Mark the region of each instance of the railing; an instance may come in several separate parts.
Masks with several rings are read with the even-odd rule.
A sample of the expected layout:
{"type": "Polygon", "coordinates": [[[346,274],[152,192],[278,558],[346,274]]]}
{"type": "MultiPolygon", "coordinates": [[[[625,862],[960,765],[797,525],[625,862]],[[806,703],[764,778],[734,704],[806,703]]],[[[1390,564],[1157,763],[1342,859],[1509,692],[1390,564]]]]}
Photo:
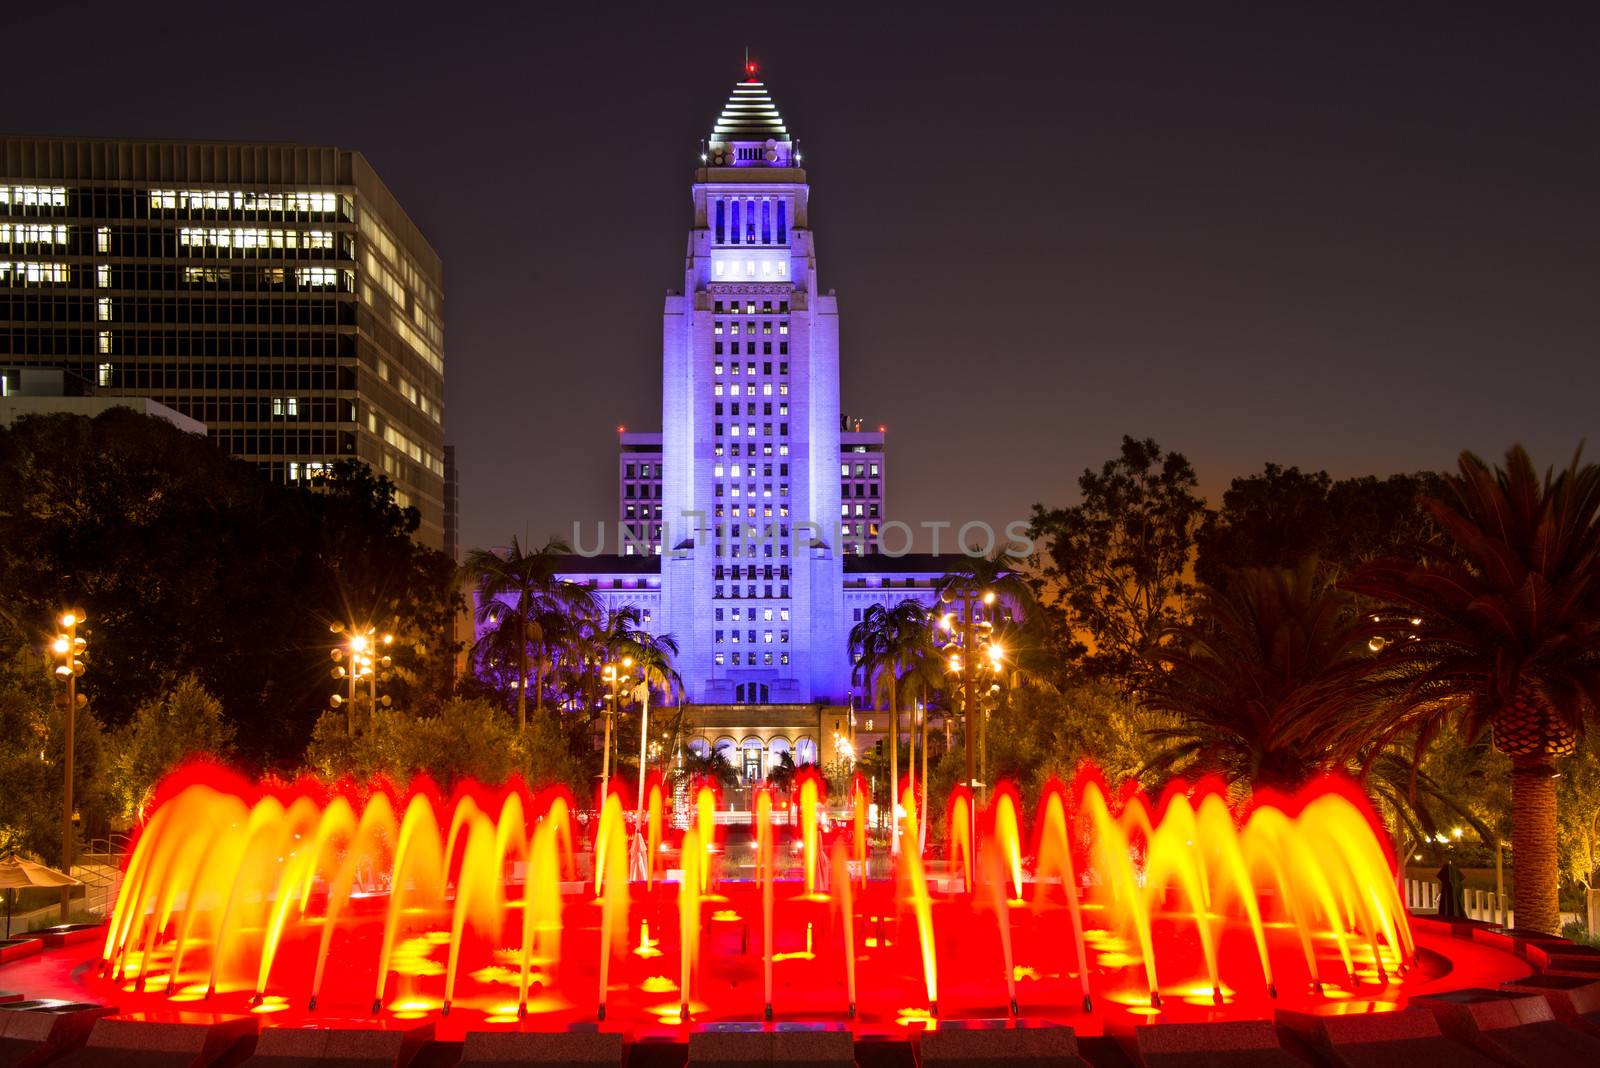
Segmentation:
{"type": "Polygon", "coordinates": [[[91,840],[82,854],[76,858],[70,873],[84,885],[82,908],[90,912],[103,915],[109,914],[115,903],[122,881],[123,863],[130,845],[128,835],[114,834],[102,839],[91,840]]]}
{"type": "MultiPolygon", "coordinates": [[[[1493,890],[1464,889],[1463,896],[1465,918],[1495,924],[1504,927],[1514,927],[1514,913],[1510,908],[1509,895],[1496,895],[1493,890]]],[[[1436,880],[1408,878],[1404,880],[1404,896],[1407,909],[1415,913],[1437,912],[1441,894],[1440,883],[1436,880]]]]}

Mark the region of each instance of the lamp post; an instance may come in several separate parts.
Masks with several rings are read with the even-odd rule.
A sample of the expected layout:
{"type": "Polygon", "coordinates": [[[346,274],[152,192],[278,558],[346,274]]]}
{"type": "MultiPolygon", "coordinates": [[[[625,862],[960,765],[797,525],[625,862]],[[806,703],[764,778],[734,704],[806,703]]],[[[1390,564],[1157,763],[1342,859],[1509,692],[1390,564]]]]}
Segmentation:
{"type": "Polygon", "coordinates": [[[345,706],[348,738],[354,736],[354,716],[359,683],[364,680],[369,686],[370,709],[373,714],[380,705],[387,707],[392,702],[388,695],[379,696],[377,688],[379,681],[388,681],[392,658],[384,651],[393,644],[393,635],[389,633],[378,634],[375,626],[347,625],[337,621],[329,626],[332,633],[347,636],[346,640],[330,649],[330,656],[335,665],[331,672],[333,680],[348,680],[348,696],[333,695],[329,701],[334,709],[345,706]]]}
{"type": "Polygon", "coordinates": [[[641,727],[638,794],[638,827],[643,830],[646,818],[646,772],[648,755],[649,703],[650,690],[649,669],[648,664],[641,664],[641,727]]]}
{"type": "Polygon", "coordinates": [[[618,708],[619,696],[619,686],[624,673],[631,668],[633,662],[631,657],[624,657],[620,663],[614,662],[607,663],[602,670],[602,679],[610,683],[611,691],[605,717],[602,776],[600,802],[603,808],[607,794],[609,780],[612,730],[612,719],[618,708]]]}
{"type": "MultiPolygon", "coordinates": [[[[986,703],[980,712],[979,733],[979,776],[982,783],[983,798],[987,803],[987,721],[991,707],[986,703]]],[[[988,668],[997,675],[1002,671],[1006,652],[1001,645],[993,640],[991,629],[984,645],[988,668]]],[[[997,705],[1001,687],[997,681],[988,686],[988,695],[997,705]]]]}
{"type": "Polygon", "coordinates": [[[953,635],[945,647],[951,672],[960,680],[962,699],[962,712],[965,729],[965,780],[969,788],[975,791],[980,787],[976,775],[975,760],[974,707],[976,702],[973,685],[979,667],[974,665],[977,642],[976,630],[993,628],[989,621],[974,619],[974,603],[980,601],[986,605],[992,605],[995,598],[994,592],[963,588],[955,592],[947,591],[940,597],[946,604],[960,602],[960,613],[948,613],[941,620],[944,629],[953,635]]]}
{"type": "MultiPolygon", "coordinates": [[[[82,611],[68,610],[59,617],[60,630],[52,642],[51,649],[55,661],[54,674],[66,683],[66,704],[64,726],[64,769],[62,847],[62,871],[69,876],[73,857],[75,726],[76,711],[79,700],[75,681],[85,670],[82,658],[86,653],[86,640],[78,634],[78,628],[85,620],[82,611]]],[[[70,910],[70,885],[61,887],[60,920],[64,923],[68,921],[70,910]]]]}

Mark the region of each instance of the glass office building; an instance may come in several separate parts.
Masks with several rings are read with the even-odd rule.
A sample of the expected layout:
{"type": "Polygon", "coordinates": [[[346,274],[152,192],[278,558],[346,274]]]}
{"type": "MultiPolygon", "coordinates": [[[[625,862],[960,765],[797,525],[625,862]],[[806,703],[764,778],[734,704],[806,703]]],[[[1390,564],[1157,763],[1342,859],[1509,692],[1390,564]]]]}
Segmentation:
{"type": "Polygon", "coordinates": [[[99,394],[145,396],[206,424],[217,445],[287,483],[311,480],[340,458],[360,458],[396,483],[401,503],[420,511],[419,540],[438,549],[445,541],[445,459],[443,439],[443,285],[441,261],[361,154],[344,149],[277,144],[158,142],[48,138],[0,140],[0,365],[63,368],[91,381],[99,394]]]}

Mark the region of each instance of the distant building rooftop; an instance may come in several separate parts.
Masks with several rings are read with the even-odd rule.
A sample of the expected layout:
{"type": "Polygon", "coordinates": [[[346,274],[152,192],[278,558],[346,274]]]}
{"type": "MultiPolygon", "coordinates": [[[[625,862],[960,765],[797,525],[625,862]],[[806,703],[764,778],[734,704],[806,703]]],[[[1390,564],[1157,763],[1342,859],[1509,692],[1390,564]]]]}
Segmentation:
{"type": "Polygon", "coordinates": [[[19,418],[30,415],[73,414],[92,418],[114,408],[127,408],[148,416],[163,419],[184,432],[205,436],[208,432],[205,424],[149,398],[132,396],[96,396],[93,385],[79,376],[58,368],[0,368],[0,425],[9,426],[19,418]]]}

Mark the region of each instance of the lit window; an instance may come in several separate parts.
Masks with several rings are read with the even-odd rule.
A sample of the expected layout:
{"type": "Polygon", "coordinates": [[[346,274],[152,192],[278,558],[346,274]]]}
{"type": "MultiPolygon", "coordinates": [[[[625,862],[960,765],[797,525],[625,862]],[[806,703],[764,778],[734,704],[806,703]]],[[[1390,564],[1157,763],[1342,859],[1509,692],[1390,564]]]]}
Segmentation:
{"type": "Polygon", "coordinates": [[[111,269],[109,265],[97,265],[96,270],[96,285],[100,288],[109,288],[111,285],[111,269]]]}
{"type": "Polygon", "coordinates": [[[319,192],[252,192],[240,191],[151,189],[148,194],[151,210],[196,210],[332,214],[338,207],[338,194],[319,192]]]}
{"type": "Polygon", "coordinates": [[[97,251],[101,253],[110,253],[110,244],[111,232],[109,227],[102,226],[97,228],[96,234],[97,246],[97,251]]]}
{"type": "Polygon", "coordinates": [[[179,245],[188,247],[234,248],[244,250],[271,249],[333,249],[333,235],[330,231],[241,228],[201,228],[185,227],[179,229],[179,245]]]}
{"type": "Polygon", "coordinates": [[[336,268],[324,267],[296,268],[296,283],[302,287],[333,287],[339,284],[339,272],[336,268]]]}
{"type": "Polygon", "coordinates": [[[112,333],[108,331],[100,331],[97,336],[97,351],[101,354],[110,354],[112,351],[112,333]]]}
{"type": "Polygon", "coordinates": [[[113,303],[111,298],[98,298],[96,304],[97,319],[100,321],[109,321],[113,319],[113,303]]]}
{"type": "Polygon", "coordinates": [[[0,261],[0,283],[16,285],[65,284],[70,281],[70,269],[68,264],[47,262],[12,262],[0,261]]]}
{"type": "MultiPolygon", "coordinates": [[[[101,363],[97,369],[97,385],[100,387],[110,387],[112,383],[112,377],[114,370],[114,365],[107,363],[101,363]]],[[[108,341],[110,335],[102,335],[108,341]]],[[[104,349],[101,351],[108,351],[108,349],[104,349]]]]}
{"type": "Polygon", "coordinates": [[[9,244],[40,244],[63,245],[67,243],[67,226],[59,224],[20,224],[0,223],[0,243],[9,244]]]}
{"type": "Polygon", "coordinates": [[[65,207],[67,202],[66,187],[15,186],[0,186],[0,205],[32,207],[65,207]]]}

